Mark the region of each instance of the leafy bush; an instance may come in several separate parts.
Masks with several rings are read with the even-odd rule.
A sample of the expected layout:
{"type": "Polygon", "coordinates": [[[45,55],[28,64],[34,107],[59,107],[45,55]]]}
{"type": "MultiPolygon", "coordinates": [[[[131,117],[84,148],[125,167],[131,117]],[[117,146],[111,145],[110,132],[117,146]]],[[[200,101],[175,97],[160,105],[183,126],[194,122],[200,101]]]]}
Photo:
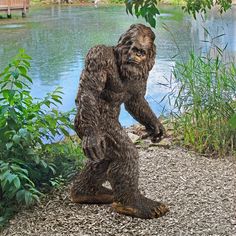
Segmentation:
{"type": "Polygon", "coordinates": [[[59,112],[56,108],[57,104],[61,103],[61,96],[62,92],[60,87],[42,99],[34,99],[30,94],[30,87],[32,80],[28,74],[31,58],[21,50],[15,58],[4,70],[0,75],[0,171],[0,179],[1,183],[0,190],[0,224],[4,222],[12,213],[16,204],[24,204],[28,206],[39,201],[39,197],[42,195],[41,190],[46,186],[53,185],[52,179],[64,174],[61,165],[69,163],[68,159],[71,158],[70,162],[73,162],[73,168],[75,168],[75,162],[81,159],[82,153],[77,150],[81,148],[76,144],[71,142],[66,150],[66,144],[55,144],[51,147],[49,143],[55,141],[55,137],[60,134],[69,135],[68,130],[72,127],[70,119],[70,112],[66,113],[59,112]],[[61,164],[56,161],[59,155],[61,159],[61,164]],[[56,151],[54,147],[58,147],[56,151]],[[63,159],[66,155],[68,157],[63,159]]]}
{"type": "Polygon", "coordinates": [[[183,10],[193,15],[196,20],[196,14],[200,12],[201,13],[206,13],[209,8],[210,10],[213,6],[217,5],[221,14],[231,8],[232,4],[232,0],[214,0],[216,1],[210,0],[200,0],[202,1],[196,0],[185,0],[186,4],[187,5],[183,7],[183,10]]]}
{"type": "Polygon", "coordinates": [[[70,137],[66,139],[63,142],[51,144],[45,146],[44,154],[49,160],[53,160],[53,163],[56,167],[56,171],[61,174],[60,175],[62,179],[67,180],[71,180],[77,172],[78,168],[81,168],[83,165],[83,155],[84,155],[79,142],[77,136],[73,136],[75,137],[70,137]]]}
{"type": "Polygon", "coordinates": [[[218,155],[222,156],[230,152],[236,151],[236,68],[234,64],[227,64],[220,60],[220,56],[218,56],[214,59],[212,58],[197,56],[192,53],[189,59],[186,63],[177,63],[174,69],[174,73],[177,83],[176,91],[178,96],[174,97],[175,103],[175,107],[178,111],[175,115],[174,123],[175,127],[175,131],[177,135],[181,135],[183,138],[184,145],[192,147],[199,152],[214,155],[218,155]]]}
{"type": "MultiPolygon", "coordinates": [[[[157,15],[160,15],[159,7],[157,3],[163,1],[161,0],[124,0],[124,2],[126,6],[126,12],[132,15],[134,14],[137,17],[143,17],[151,26],[155,28],[156,24],[156,19],[157,15]]],[[[192,14],[195,19],[196,19],[197,12],[198,13],[206,12],[207,10],[212,8],[216,5],[217,5],[221,14],[229,9],[232,5],[232,0],[214,0],[216,1],[210,0],[182,0],[184,1],[178,0],[173,0],[170,2],[174,2],[183,4],[185,5],[181,8],[187,13],[192,14]]]]}

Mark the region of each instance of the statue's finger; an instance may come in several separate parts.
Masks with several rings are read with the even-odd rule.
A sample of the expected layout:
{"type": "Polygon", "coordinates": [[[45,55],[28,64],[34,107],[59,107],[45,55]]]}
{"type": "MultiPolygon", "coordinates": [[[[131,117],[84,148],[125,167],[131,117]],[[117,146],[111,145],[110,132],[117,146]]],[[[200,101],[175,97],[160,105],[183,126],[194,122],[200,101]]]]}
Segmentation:
{"type": "Polygon", "coordinates": [[[86,157],[90,159],[90,156],[88,150],[85,148],[83,148],[83,151],[86,157]]]}
{"type": "Polygon", "coordinates": [[[93,150],[96,157],[96,160],[100,160],[104,158],[104,155],[102,151],[100,146],[96,146],[98,147],[94,148],[94,150],[93,150]]]}
{"type": "Polygon", "coordinates": [[[166,134],[165,135],[165,130],[161,129],[158,136],[160,138],[164,137],[166,134]]]}
{"type": "Polygon", "coordinates": [[[88,150],[88,141],[86,137],[85,137],[82,142],[82,148],[84,153],[87,158],[91,158],[90,157],[88,150]]]}
{"type": "Polygon", "coordinates": [[[90,159],[95,161],[97,158],[95,153],[93,149],[94,148],[87,148],[86,151],[89,159],[90,159]]]}
{"type": "Polygon", "coordinates": [[[106,148],[106,143],[105,139],[102,139],[101,142],[101,149],[103,153],[104,154],[105,154],[106,148]]]}
{"type": "Polygon", "coordinates": [[[88,138],[86,137],[84,137],[82,141],[82,147],[84,150],[87,146],[87,144],[88,138]]]}

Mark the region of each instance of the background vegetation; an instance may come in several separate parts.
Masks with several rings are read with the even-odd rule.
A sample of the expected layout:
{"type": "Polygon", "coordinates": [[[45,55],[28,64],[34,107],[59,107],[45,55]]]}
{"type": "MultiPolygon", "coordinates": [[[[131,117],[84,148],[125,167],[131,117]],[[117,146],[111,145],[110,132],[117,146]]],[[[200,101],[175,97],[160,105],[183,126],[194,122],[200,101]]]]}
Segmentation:
{"type": "Polygon", "coordinates": [[[30,58],[22,49],[19,53],[0,75],[0,155],[0,179],[1,183],[0,188],[0,227],[7,221],[20,205],[31,205],[38,202],[43,193],[48,191],[53,187],[59,187],[65,181],[72,176],[75,172],[82,164],[83,155],[80,146],[75,142],[69,139],[65,142],[61,143],[53,143],[58,136],[62,134],[69,136],[68,130],[72,128],[70,115],[74,112],[62,113],[57,110],[57,104],[61,102],[61,98],[62,90],[58,88],[43,99],[35,99],[30,96],[30,87],[32,80],[27,73],[30,68],[30,58]]]}
{"type": "Polygon", "coordinates": [[[178,111],[173,113],[173,120],[175,136],[183,138],[181,143],[188,147],[192,148],[201,153],[217,156],[224,156],[228,154],[236,153],[236,68],[234,63],[224,63],[221,59],[220,55],[217,55],[216,58],[197,56],[193,52],[186,63],[177,63],[173,71],[176,85],[171,95],[174,99],[175,109],[178,111]]]}
{"type": "MultiPolygon", "coordinates": [[[[160,14],[160,12],[158,6],[158,2],[161,2],[161,0],[124,0],[126,7],[126,11],[132,15],[135,14],[137,18],[138,17],[144,17],[147,22],[153,27],[157,26],[156,25],[156,16],[160,14]]],[[[182,4],[184,4],[183,5],[182,9],[186,12],[193,15],[195,19],[196,18],[196,14],[199,13],[204,13],[209,9],[216,5],[219,7],[220,14],[221,13],[228,10],[231,6],[232,2],[232,0],[201,0],[182,0],[184,1],[176,1],[182,4]]],[[[169,1],[175,3],[177,2],[175,1],[177,0],[172,0],[174,1],[169,1]]]]}

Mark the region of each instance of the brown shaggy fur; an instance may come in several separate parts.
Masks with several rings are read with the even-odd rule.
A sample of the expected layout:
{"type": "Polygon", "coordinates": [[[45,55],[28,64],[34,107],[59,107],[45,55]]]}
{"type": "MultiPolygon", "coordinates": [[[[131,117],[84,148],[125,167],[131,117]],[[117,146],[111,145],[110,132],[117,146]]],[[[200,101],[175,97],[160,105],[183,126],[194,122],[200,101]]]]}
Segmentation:
{"type": "Polygon", "coordinates": [[[120,38],[116,47],[109,47],[102,45],[93,47],[89,52],[86,58],[85,64],[85,68],[82,73],[78,93],[76,99],[76,103],[78,111],[75,120],[75,129],[79,137],[81,138],[84,151],[89,160],[84,168],[74,182],[71,191],[72,201],[80,203],[113,203],[113,207],[117,212],[135,217],[146,218],[154,218],[164,215],[168,210],[163,204],[149,199],[145,197],[139,192],[138,185],[139,172],[138,161],[139,158],[137,150],[123,129],[118,120],[121,104],[124,103],[127,110],[136,120],[145,126],[153,141],[159,140],[164,135],[164,128],[150,108],[144,97],[146,90],[146,86],[149,73],[153,66],[155,61],[156,48],[154,42],[155,36],[151,29],[141,24],[137,24],[131,26],[120,38]],[[112,190],[106,189],[101,185],[107,180],[111,183],[112,190]]]}

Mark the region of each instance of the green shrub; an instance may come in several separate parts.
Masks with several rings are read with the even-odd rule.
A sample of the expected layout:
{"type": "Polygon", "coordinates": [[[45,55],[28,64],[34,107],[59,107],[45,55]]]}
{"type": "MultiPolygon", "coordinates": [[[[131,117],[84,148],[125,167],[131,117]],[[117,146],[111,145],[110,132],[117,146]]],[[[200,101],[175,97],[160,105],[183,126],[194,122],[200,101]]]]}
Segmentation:
{"type": "Polygon", "coordinates": [[[183,138],[184,145],[192,147],[199,152],[214,155],[222,156],[236,151],[236,73],[236,66],[232,63],[224,63],[218,55],[215,59],[212,58],[197,56],[192,53],[189,59],[186,63],[177,63],[174,69],[174,75],[177,82],[177,96],[174,98],[175,102],[175,107],[179,111],[175,115],[174,123],[176,134],[182,136],[183,138]]]}
{"type": "Polygon", "coordinates": [[[78,144],[71,142],[67,142],[67,144],[51,144],[57,136],[63,134],[69,136],[68,130],[72,128],[70,117],[71,112],[64,113],[57,111],[57,104],[61,103],[61,96],[62,92],[60,88],[55,89],[52,93],[48,93],[44,99],[34,99],[30,94],[30,87],[32,80],[28,74],[31,58],[21,49],[19,53],[0,75],[0,172],[0,179],[1,183],[0,188],[0,226],[14,211],[14,206],[18,204],[29,205],[39,201],[39,197],[42,195],[41,191],[47,186],[52,186],[58,176],[66,177],[65,171],[70,171],[69,163],[73,163],[73,169],[81,165],[82,152],[78,144]],[[65,169],[61,167],[67,165],[65,169]],[[60,156],[60,162],[57,161],[60,156]]]}

